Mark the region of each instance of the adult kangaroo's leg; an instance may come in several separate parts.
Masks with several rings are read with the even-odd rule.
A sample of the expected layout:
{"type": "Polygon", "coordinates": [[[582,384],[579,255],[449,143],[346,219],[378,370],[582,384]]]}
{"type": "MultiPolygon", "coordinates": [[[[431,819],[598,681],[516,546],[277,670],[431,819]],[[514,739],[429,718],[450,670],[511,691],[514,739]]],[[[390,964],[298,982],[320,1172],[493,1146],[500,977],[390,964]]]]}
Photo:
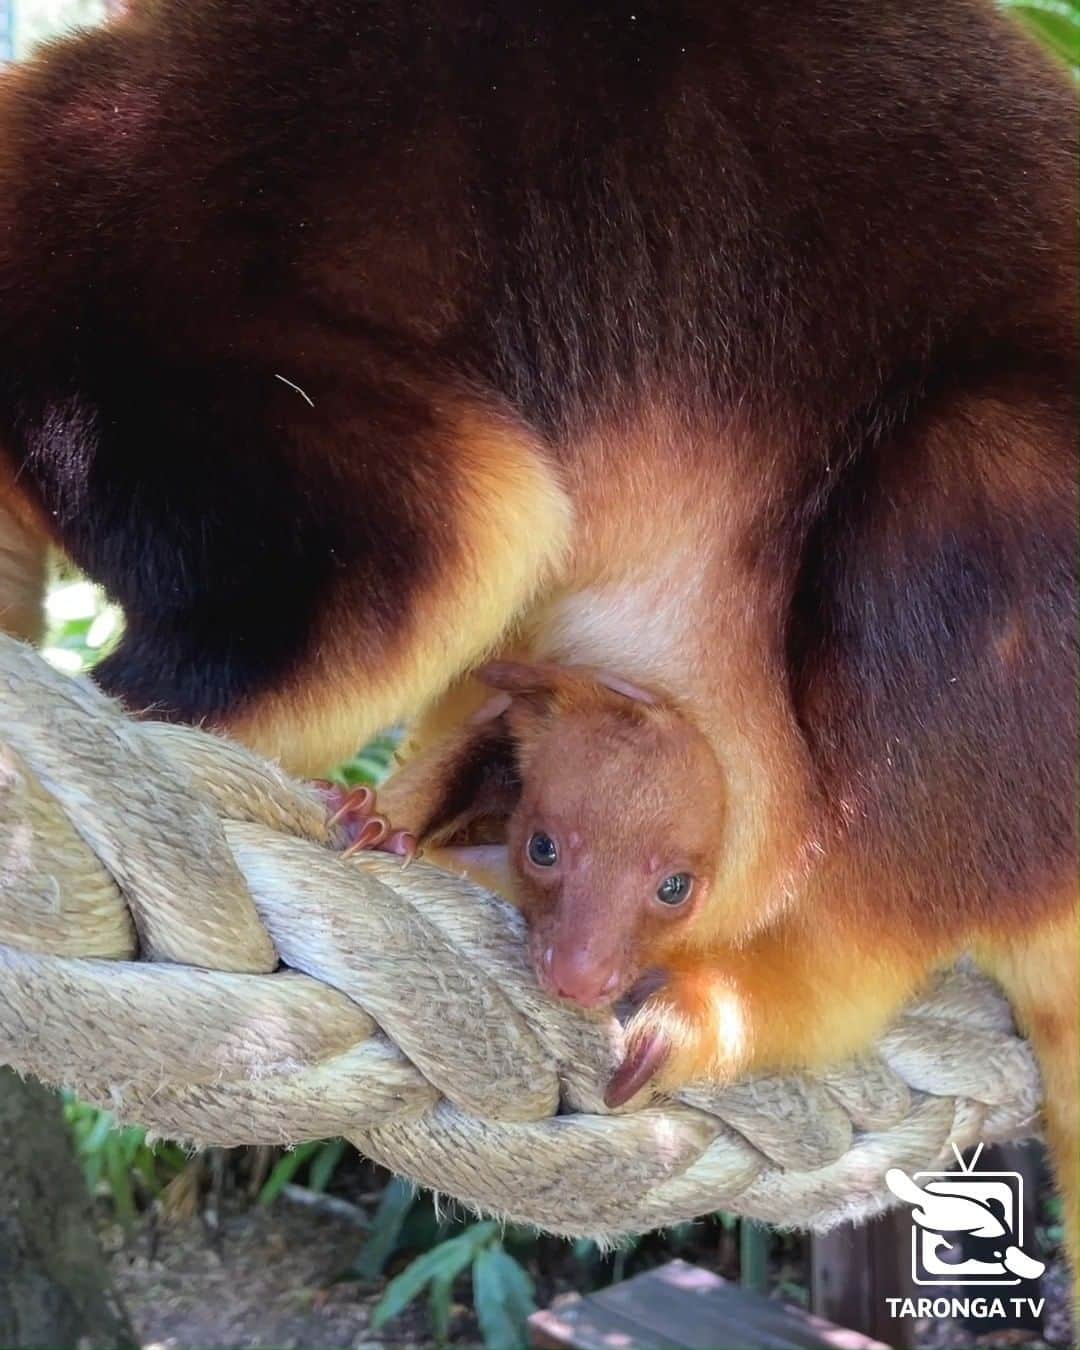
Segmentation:
{"type": "Polygon", "coordinates": [[[97,667],[94,678],[136,710],[223,728],[297,772],[317,774],[349,754],[380,728],[418,711],[494,645],[559,567],[569,533],[570,507],[542,447],[520,423],[452,396],[297,370],[304,397],[256,360],[218,361],[193,372],[174,370],[160,355],[130,351],[121,382],[115,360],[84,377],[82,392],[66,402],[26,400],[21,425],[22,491],[32,491],[68,552],[123,605],[127,628],[118,649],[97,667]]]}
{"type": "Polygon", "coordinates": [[[284,679],[220,719],[234,734],[295,768],[314,773],[356,749],[373,733],[399,719],[416,715],[498,643],[559,568],[567,550],[571,510],[548,459],[522,428],[471,412],[426,427],[422,451],[381,439],[374,484],[355,476],[349,523],[334,548],[322,594],[313,597],[305,642],[297,646],[284,679]]]}
{"type": "Polygon", "coordinates": [[[1031,934],[989,944],[980,954],[982,963],[1000,980],[1010,998],[1020,1026],[1034,1046],[1042,1071],[1045,1097],[1044,1110],[1046,1134],[1065,1211],[1066,1243],[1075,1278],[1080,1267],[1080,912],[1075,903],[1055,920],[1036,928],[1031,934]]]}
{"type": "Polygon", "coordinates": [[[42,636],[48,543],[47,537],[16,494],[11,474],[0,455],[0,631],[37,642],[42,636]]]}

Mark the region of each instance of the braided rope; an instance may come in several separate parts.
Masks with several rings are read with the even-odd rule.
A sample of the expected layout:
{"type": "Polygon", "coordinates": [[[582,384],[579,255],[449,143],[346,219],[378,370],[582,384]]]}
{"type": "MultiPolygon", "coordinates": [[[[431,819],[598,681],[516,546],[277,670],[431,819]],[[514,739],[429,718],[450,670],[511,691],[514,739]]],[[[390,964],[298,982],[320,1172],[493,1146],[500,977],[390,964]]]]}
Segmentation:
{"type": "Polygon", "coordinates": [[[389,857],[340,858],[316,794],[228,741],[195,730],[129,719],[87,681],[61,676],[20,643],[0,638],[0,1059],[166,1136],[208,1145],[287,1144],[341,1134],[385,1166],[478,1208],[559,1233],[610,1236],[672,1224],[722,1207],[765,1222],[821,1228],[886,1208],[885,1169],[939,1165],[957,1147],[1029,1134],[1036,1125],[1041,1090],[1030,1049],[1015,1034],[1006,1004],[985,979],[962,967],[949,973],[864,1058],[833,1071],[689,1089],[665,1104],[613,1115],[602,1106],[602,1087],[621,1055],[622,1030],[608,1013],[585,1013],[543,995],[525,958],[521,917],[502,900],[421,862],[404,871],[389,857]]]}

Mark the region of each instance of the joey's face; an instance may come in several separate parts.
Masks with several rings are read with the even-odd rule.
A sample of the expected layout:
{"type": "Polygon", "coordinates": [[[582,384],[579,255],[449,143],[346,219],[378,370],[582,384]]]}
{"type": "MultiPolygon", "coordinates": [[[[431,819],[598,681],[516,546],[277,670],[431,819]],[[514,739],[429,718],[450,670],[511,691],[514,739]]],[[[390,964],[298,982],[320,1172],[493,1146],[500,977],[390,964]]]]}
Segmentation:
{"type": "Polygon", "coordinates": [[[645,972],[662,965],[686,940],[710,895],[723,822],[722,784],[717,763],[705,741],[676,715],[635,709],[623,717],[610,711],[570,714],[558,719],[534,746],[523,772],[524,794],[511,822],[508,841],[521,906],[529,920],[532,958],[541,983],[553,993],[588,1007],[610,1004],[627,992],[645,972]]]}

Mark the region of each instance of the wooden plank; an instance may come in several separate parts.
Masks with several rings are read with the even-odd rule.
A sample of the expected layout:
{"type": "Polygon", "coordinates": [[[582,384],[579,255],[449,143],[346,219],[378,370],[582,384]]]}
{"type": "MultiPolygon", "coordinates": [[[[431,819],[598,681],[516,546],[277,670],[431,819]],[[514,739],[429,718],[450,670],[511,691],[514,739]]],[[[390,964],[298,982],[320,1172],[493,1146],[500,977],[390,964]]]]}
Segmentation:
{"type": "Polygon", "coordinates": [[[530,1319],[530,1343],[546,1350],[726,1350],[888,1350],[881,1344],[799,1309],[767,1299],[731,1285],[710,1272],[681,1261],[676,1261],[584,1298],[563,1301],[530,1319]]]}
{"type": "Polygon", "coordinates": [[[596,1294],[596,1302],[615,1308],[650,1331],[665,1331],[687,1350],[715,1350],[718,1345],[742,1343],[767,1350],[819,1350],[823,1343],[817,1330],[804,1326],[797,1311],[732,1285],[703,1270],[677,1262],[596,1294]]]}
{"type": "Polygon", "coordinates": [[[740,1254],[739,1281],[742,1287],[754,1293],[766,1295],[768,1287],[768,1259],[770,1243],[770,1233],[767,1227],[747,1219],[741,1219],[739,1226],[740,1254]]]}
{"type": "Polygon", "coordinates": [[[811,1240],[811,1310],[825,1318],[901,1350],[908,1350],[913,1344],[914,1320],[894,1319],[889,1313],[886,1297],[910,1297],[917,1293],[911,1277],[911,1213],[905,1206],[858,1227],[844,1226],[811,1240]]]}
{"type": "Polygon", "coordinates": [[[594,1296],[561,1303],[558,1307],[533,1314],[529,1320],[530,1344],[540,1350],[654,1350],[684,1350],[677,1343],[658,1336],[650,1330],[621,1316],[617,1311],[597,1303],[594,1296]]]}
{"type": "Polygon", "coordinates": [[[537,1350],[560,1350],[573,1345],[575,1319],[567,1316],[583,1299],[579,1294],[568,1294],[557,1297],[550,1308],[539,1310],[528,1318],[529,1344],[537,1350]]]}

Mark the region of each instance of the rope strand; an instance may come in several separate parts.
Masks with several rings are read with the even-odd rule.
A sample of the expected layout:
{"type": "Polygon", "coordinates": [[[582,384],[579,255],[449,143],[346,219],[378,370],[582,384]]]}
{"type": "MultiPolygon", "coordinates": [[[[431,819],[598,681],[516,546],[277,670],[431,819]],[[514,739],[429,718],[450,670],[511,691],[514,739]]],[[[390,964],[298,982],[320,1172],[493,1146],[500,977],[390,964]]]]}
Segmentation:
{"type": "Polygon", "coordinates": [[[889,1030],[873,1053],[831,1071],[691,1087],[674,1099],[613,1116],[602,1105],[603,1087],[622,1054],[622,1029],[608,1012],[586,1013],[543,995],[526,958],[522,917],[502,900],[421,862],[404,871],[388,857],[340,858],[316,793],[234,744],[202,731],[131,719],[89,682],[58,674],[27,646],[0,638],[0,1059],[164,1136],[203,1145],[287,1144],[340,1135],[390,1169],[483,1211],[559,1233],[607,1238],[680,1222],[720,1208],[766,1222],[819,1229],[876,1214],[891,1202],[883,1174],[943,1165],[957,1148],[1027,1135],[1037,1129],[1040,1087],[1032,1053],[1014,1031],[1006,1002],[986,979],[963,966],[947,974],[889,1030]]]}

